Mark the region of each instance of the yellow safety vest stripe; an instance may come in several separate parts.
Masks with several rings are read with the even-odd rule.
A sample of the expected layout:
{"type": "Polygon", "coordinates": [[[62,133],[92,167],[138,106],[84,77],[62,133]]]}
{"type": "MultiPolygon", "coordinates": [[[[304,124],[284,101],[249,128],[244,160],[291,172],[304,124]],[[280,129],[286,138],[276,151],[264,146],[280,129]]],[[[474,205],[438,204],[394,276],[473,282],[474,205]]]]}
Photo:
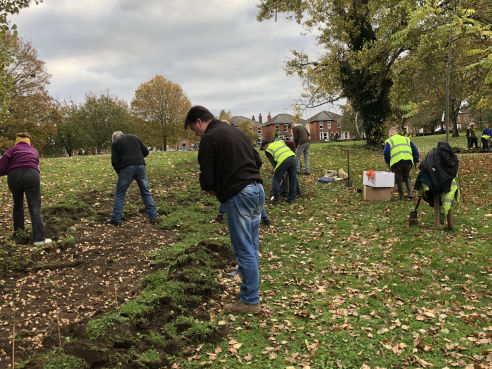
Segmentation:
{"type": "Polygon", "coordinates": [[[441,200],[442,204],[441,211],[444,216],[448,216],[447,215],[450,209],[456,207],[460,200],[460,189],[458,181],[458,174],[451,184],[451,188],[449,192],[441,194],[441,200]]]}
{"type": "Polygon", "coordinates": [[[277,164],[275,168],[276,170],[282,162],[286,159],[291,156],[295,156],[295,153],[282,141],[276,141],[269,144],[267,151],[272,155],[274,159],[277,164]]]}
{"type": "Polygon", "coordinates": [[[409,160],[413,163],[413,158],[412,149],[410,144],[410,140],[406,137],[399,135],[394,135],[385,141],[390,145],[390,167],[402,160],[409,160]]]}

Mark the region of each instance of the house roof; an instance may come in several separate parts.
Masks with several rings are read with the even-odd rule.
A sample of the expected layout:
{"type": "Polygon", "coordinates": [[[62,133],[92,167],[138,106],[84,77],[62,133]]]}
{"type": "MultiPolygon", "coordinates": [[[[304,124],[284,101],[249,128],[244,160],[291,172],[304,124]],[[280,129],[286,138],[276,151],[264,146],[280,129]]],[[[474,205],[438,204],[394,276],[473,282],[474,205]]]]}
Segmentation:
{"type": "Polygon", "coordinates": [[[306,123],[306,121],[302,119],[298,119],[292,115],[283,113],[284,114],[279,114],[272,118],[270,123],[266,122],[268,124],[288,124],[297,121],[296,123],[306,123]]]}
{"type": "Polygon", "coordinates": [[[240,123],[247,121],[248,122],[256,124],[258,122],[256,122],[249,118],[247,118],[243,116],[235,116],[230,118],[230,123],[236,126],[240,123]]]}
{"type": "Polygon", "coordinates": [[[341,115],[331,112],[326,111],[322,111],[308,119],[309,122],[318,121],[338,121],[341,117],[341,115]]]}

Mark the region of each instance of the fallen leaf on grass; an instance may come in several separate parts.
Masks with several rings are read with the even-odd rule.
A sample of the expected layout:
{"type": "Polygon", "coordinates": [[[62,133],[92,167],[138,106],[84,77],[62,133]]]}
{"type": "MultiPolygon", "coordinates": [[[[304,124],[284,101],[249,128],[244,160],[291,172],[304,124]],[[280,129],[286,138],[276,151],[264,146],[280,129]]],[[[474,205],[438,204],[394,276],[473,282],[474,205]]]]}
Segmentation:
{"type": "Polygon", "coordinates": [[[422,359],[415,355],[414,356],[415,360],[421,365],[424,367],[433,367],[433,364],[426,361],[422,359]]]}

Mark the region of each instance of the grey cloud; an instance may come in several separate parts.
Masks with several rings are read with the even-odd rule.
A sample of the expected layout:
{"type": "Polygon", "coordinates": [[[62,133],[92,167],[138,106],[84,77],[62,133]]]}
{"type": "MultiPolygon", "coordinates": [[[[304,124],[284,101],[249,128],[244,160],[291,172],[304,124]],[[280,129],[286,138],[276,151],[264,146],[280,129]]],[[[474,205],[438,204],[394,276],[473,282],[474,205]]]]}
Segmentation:
{"type": "Polygon", "coordinates": [[[159,74],[182,86],[185,93],[192,102],[207,105],[213,111],[223,109],[231,110],[233,114],[249,116],[261,112],[289,112],[290,106],[301,93],[301,83],[297,78],[286,76],[282,68],[294,49],[314,49],[314,38],[301,36],[301,28],[292,22],[283,20],[257,23],[255,3],[249,0],[233,0],[226,2],[222,0],[148,0],[144,1],[124,0],[45,0],[40,6],[32,6],[13,19],[18,25],[21,37],[31,42],[53,76],[50,91],[55,98],[73,98],[82,101],[87,92],[115,94],[129,102],[138,86],[159,74]]]}

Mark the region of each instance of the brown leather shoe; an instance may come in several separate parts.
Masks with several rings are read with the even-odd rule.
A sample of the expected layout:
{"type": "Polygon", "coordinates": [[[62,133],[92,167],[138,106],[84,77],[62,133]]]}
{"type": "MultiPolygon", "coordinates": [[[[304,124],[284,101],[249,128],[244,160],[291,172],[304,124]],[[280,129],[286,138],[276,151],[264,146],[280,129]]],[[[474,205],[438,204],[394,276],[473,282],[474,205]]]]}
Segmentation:
{"type": "Polygon", "coordinates": [[[239,314],[247,314],[249,313],[256,314],[261,312],[261,307],[260,303],[249,305],[240,301],[235,303],[230,303],[226,305],[225,304],[225,309],[230,311],[231,312],[239,314]]]}

